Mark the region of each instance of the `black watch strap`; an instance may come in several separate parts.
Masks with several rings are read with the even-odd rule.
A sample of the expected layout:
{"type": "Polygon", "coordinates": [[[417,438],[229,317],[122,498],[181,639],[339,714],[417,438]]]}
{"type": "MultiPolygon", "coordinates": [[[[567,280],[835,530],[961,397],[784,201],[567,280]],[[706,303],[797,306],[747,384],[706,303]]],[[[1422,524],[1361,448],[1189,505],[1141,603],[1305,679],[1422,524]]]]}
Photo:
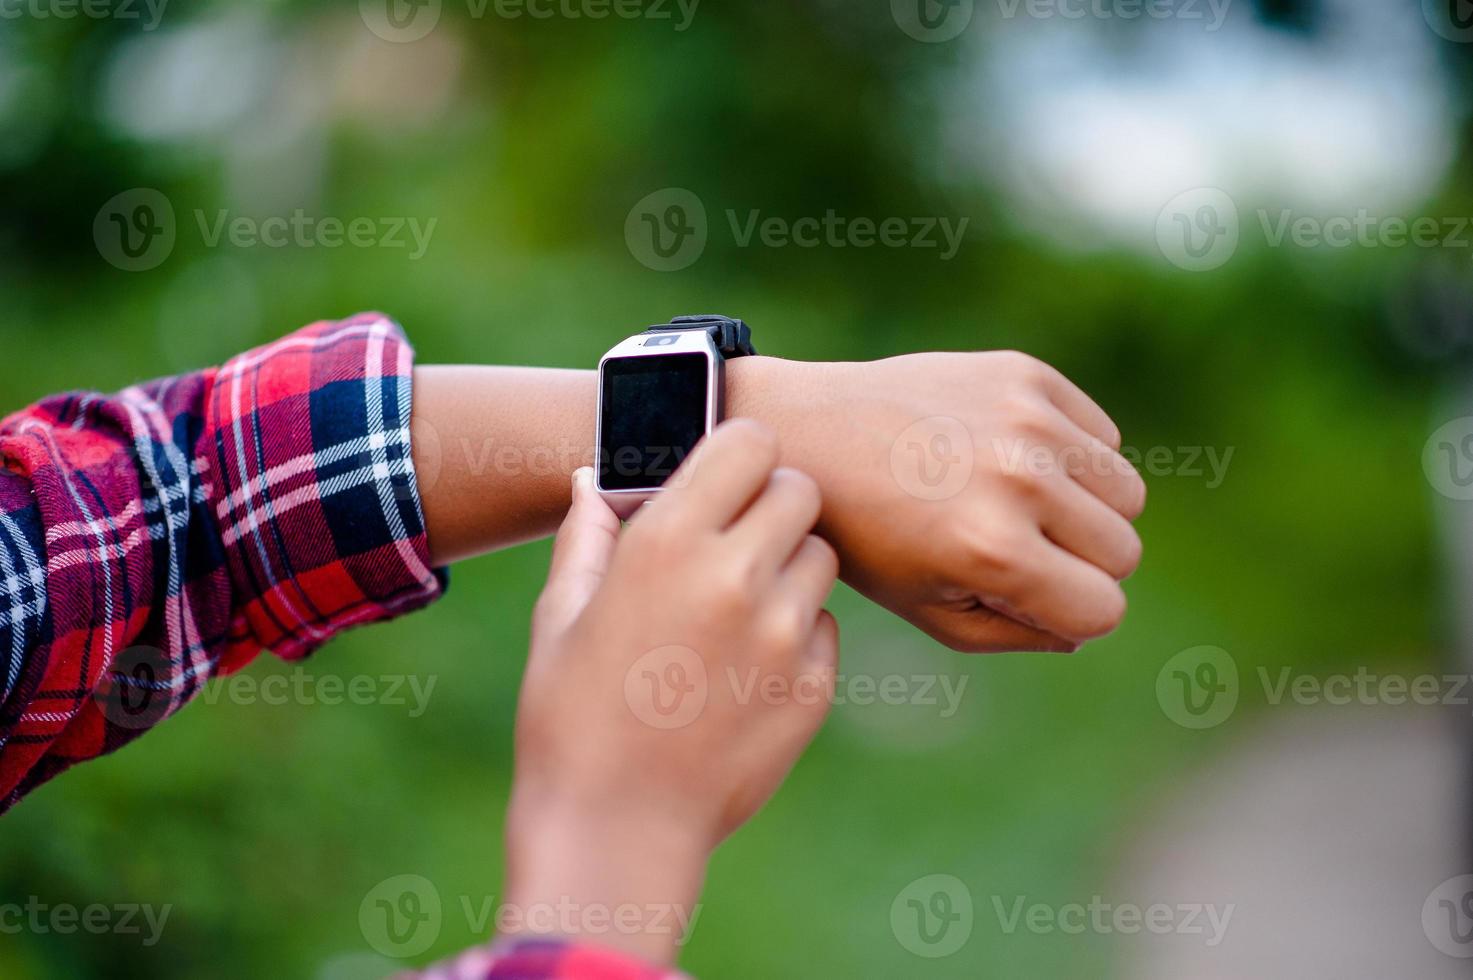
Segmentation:
{"type": "Polygon", "coordinates": [[[725,358],[753,355],[757,353],[751,342],[750,328],[742,320],[721,315],[686,315],[672,318],[670,323],[652,326],[639,335],[643,335],[675,331],[685,331],[704,328],[711,335],[718,350],[725,358]]]}

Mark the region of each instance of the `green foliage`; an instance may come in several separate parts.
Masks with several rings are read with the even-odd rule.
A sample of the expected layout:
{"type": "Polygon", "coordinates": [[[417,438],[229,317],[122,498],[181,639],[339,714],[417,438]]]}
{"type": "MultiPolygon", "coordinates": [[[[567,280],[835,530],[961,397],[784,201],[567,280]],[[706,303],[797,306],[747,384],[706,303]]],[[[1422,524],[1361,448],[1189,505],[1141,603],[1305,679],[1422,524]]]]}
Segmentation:
{"type": "MultiPolygon", "coordinates": [[[[435,36],[459,65],[444,109],[407,113],[374,104],[324,114],[292,154],[231,162],[240,148],[198,137],[148,141],[107,122],[99,108],[108,57],[140,34],[106,24],[19,23],[0,36],[0,62],[25,66],[39,95],[11,121],[50,120],[0,183],[2,405],[8,409],[64,387],[110,388],[217,360],[311,320],[377,307],[404,323],[423,360],[586,366],[623,332],[683,311],[737,311],[756,326],[764,353],[849,360],[931,348],[1020,347],[1056,363],[1118,417],[1132,447],[1232,447],[1227,478],[1152,474],[1142,571],[1127,585],[1133,609],[1122,630],[1071,658],[955,656],[845,590],[836,597],[849,669],[965,675],[968,695],[952,718],[915,706],[843,705],[772,807],[718,853],[686,968],[703,977],[1087,976],[1108,972],[1112,952],[1100,938],[1000,934],[987,895],[1068,901],[1106,889],[1116,855],[1159,792],[1274,708],[1250,697],[1230,724],[1202,734],[1175,727],[1155,703],[1155,674],[1174,652],[1203,643],[1228,648],[1246,673],[1259,663],[1330,670],[1370,661],[1425,668],[1435,642],[1433,534],[1418,464],[1435,378],[1390,340],[1383,310],[1399,270],[1335,257],[1307,271],[1250,250],[1214,274],[1184,273],[1151,256],[1061,253],[1011,227],[980,174],[935,174],[934,92],[958,49],[917,43],[894,30],[881,3],[704,5],[686,33],[652,22],[472,19],[450,3],[435,36]],[[193,213],[237,208],[242,166],[312,174],[302,206],[315,215],[418,216],[439,222],[423,259],[390,249],[207,247],[193,213]],[[831,209],[847,215],[971,215],[967,242],[951,263],[919,250],[738,248],[723,230],[727,208],[794,218],[831,209]],[[889,903],[908,881],[941,870],[973,883],[979,925],[962,953],[936,962],[912,957],[890,935],[889,903]],[[104,263],[91,242],[91,221],[103,200],[134,185],[163,189],[179,214],[179,245],[157,270],[130,274],[104,263]],[[671,185],[696,191],[711,214],[712,244],[689,270],[656,273],[633,259],[622,235],[626,212],[642,196],[671,185]]],[[[479,940],[459,903],[500,893],[500,823],[510,779],[511,724],[531,608],[548,550],[536,543],[459,567],[449,597],[428,612],[341,638],[304,666],[311,674],[435,677],[429,711],[386,706],[193,704],[139,744],[59,778],[6,816],[0,842],[0,901],[172,904],[162,942],[146,949],[135,935],[0,936],[0,974],[8,978],[341,976],[369,948],[359,924],[359,902],[383,878],[409,872],[433,880],[447,906],[443,929],[419,964],[479,940]]],[[[383,99],[427,68],[364,33],[354,5],[278,3],[253,14],[300,57],[336,65],[355,44],[404,75],[370,90],[383,99]]],[[[168,12],[160,32],[188,29],[228,6],[168,12]]],[[[280,108],[314,99],[282,67],[280,108]]],[[[264,656],[247,671],[258,679],[295,670],[264,656]]],[[[339,64],[326,92],[364,78],[339,64]]]]}

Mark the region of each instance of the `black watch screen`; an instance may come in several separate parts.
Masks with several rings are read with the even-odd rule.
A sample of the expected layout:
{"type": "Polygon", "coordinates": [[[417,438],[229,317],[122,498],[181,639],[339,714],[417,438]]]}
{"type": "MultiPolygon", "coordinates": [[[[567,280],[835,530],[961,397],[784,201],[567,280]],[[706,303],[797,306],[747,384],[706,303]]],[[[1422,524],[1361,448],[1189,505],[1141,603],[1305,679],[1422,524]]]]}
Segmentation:
{"type": "Polygon", "coordinates": [[[603,363],[600,414],[602,452],[598,464],[599,485],[605,490],[654,490],[660,487],[705,433],[708,398],[708,358],[701,353],[679,353],[670,355],[614,358],[603,363]]]}

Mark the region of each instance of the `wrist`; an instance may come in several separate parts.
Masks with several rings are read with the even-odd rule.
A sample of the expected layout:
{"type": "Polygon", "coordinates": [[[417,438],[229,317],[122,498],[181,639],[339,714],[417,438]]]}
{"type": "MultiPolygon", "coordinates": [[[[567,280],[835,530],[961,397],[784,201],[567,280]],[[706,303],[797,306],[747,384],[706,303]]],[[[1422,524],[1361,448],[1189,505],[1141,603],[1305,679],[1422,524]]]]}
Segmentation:
{"type": "Polygon", "coordinates": [[[498,922],[503,936],[556,935],[627,951],[659,965],[673,964],[699,914],[698,901],[711,846],[677,820],[646,814],[624,813],[608,807],[574,806],[523,799],[514,798],[507,824],[507,874],[505,897],[498,922]]]}
{"type": "Polygon", "coordinates": [[[749,357],[732,360],[727,367],[728,417],[754,417],[778,433],[782,464],[803,471],[817,482],[824,501],[818,531],[828,537],[832,515],[865,503],[854,499],[855,488],[849,475],[875,458],[874,434],[855,427],[847,373],[855,366],[850,362],[803,362],[770,357],[749,357]]]}

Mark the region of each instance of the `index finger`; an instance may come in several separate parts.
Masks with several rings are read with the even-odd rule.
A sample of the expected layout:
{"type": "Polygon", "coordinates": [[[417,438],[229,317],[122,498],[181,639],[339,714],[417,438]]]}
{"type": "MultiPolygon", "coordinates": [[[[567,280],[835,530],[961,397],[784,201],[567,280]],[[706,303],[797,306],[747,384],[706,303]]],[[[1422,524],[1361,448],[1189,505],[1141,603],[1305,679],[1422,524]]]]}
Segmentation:
{"type": "Polygon", "coordinates": [[[733,419],[719,425],[701,441],[671,477],[668,489],[661,491],[652,506],[663,516],[659,519],[691,526],[724,529],[734,521],[766,485],[778,461],[779,454],[777,437],[768,427],[752,419],[733,419]]]}
{"type": "Polygon", "coordinates": [[[1114,450],[1120,450],[1122,439],[1119,428],[1105,411],[1087,394],[1061,372],[1049,365],[1043,364],[1043,385],[1045,393],[1053,404],[1084,430],[1099,439],[1114,450]]]}

